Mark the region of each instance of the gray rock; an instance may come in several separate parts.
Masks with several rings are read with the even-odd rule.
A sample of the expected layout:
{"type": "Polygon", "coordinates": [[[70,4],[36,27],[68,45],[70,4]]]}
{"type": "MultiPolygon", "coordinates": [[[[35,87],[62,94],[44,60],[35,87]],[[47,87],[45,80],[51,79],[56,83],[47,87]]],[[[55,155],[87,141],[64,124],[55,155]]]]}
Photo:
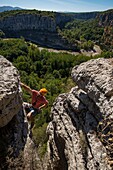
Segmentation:
{"type": "Polygon", "coordinates": [[[111,170],[113,165],[112,164],[112,150],[107,140],[111,138],[107,133],[112,134],[113,133],[112,126],[113,106],[112,102],[113,98],[112,96],[113,92],[113,88],[112,83],[113,85],[112,63],[113,59],[98,59],[96,60],[91,60],[73,68],[72,73],[72,77],[75,82],[77,86],[71,89],[71,91],[67,94],[63,94],[58,97],[53,105],[51,112],[52,121],[48,124],[47,132],[49,140],[48,141],[48,162],[46,168],[48,170],[56,169],[61,170],[61,169],[78,170],[86,170],[84,169],[95,170],[99,169],[102,170],[111,170]],[[102,130],[98,131],[101,124],[102,130]],[[107,138],[102,138],[104,134],[107,138]],[[107,125],[106,122],[112,122],[107,125]],[[105,135],[105,128],[107,130],[105,135]]]}
{"type": "Polygon", "coordinates": [[[10,122],[14,115],[16,115],[19,111],[22,106],[22,101],[21,92],[19,86],[19,78],[17,69],[9,62],[4,57],[0,56],[0,127],[2,127],[6,125],[10,122]]]}
{"type": "Polygon", "coordinates": [[[21,89],[19,85],[19,73],[15,67],[7,60],[4,57],[0,56],[0,112],[0,143],[1,141],[0,150],[0,169],[26,169],[26,170],[30,168],[39,169],[41,170],[42,168],[41,162],[36,151],[36,147],[33,140],[32,139],[29,134],[30,134],[29,124],[27,120],[25,110],[23,109],[22,102],[21,89]]]}
{"type": "Polygon", "coordinates": [[[4,30],[4,29],[7,30],[15,30],[13,31],[22,30],[26,30],[31,29],[36,30],[36,29],[40,31],[46,31],[55,32],[56,30],[56,25],[55,20],[51,17],[43,16],[36,14],[38,15],[28,14],[20,14],[18,15],[5,17],[5,18],[0,19],[0,28],[4,30]]]}

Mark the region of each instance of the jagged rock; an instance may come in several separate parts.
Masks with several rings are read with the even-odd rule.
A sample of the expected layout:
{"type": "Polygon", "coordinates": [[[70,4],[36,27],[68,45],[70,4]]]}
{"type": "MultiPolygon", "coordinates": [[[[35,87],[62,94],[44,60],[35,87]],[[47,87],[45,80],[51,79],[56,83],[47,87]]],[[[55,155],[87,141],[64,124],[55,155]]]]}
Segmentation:
{"type": "Polygon", "coordinates": [[[113,133],[112,123],[113,111],[113,86],[113,69],[112,65],[113,61],[112,59],[97,59],[95,60],[91,60],[73,68],[72,73],[72,79],[76,82],[77,86],[71,89],[70,93],[59,95],[59,96],[54,103],[51,112],[52,120],[49,124],[47,129],[48,139],[48,161],[47,165],[45,169],[50,170],[67,170],[65,169],[74,170],[83,170],[87,169],[91,170],[95,170],[99,169],[104,170],[111,170],[113,165],[112,162],[112,157],[113,149],[110,143],[113,139],[113,135],[109,135],[113,133]],[[107,126],[106,122],[110,122],[107,126]],[[100,129],[100,124],[101,125],[101,132],[100,129]],[[104,136],[105,134],[106,138],[104,136]]]}
{"type": "Polygon", "coordinates": [[[0,112],[0,163],[0,169],[23,169],[27,170],[31,168],[34,169],[43,169],[42,164],[36,152],[36,147],[32,138],[29,134],[30,134],[29,124],[27,120],[25,111],[22,105],[22,100],[21,89],[19,83],[19,73],[15,67],[7,60],[2,56],[0,56],[0,112]]]}
{"type": "Polygon", "coordinates": [[[4,57],[0,56],[0,127],[2,127],[8,124],[14,116],[15,115],[17,114],[22,106],[22,99],[20,94],[19,83],[19,77],[17,69],[7,60],[4,57]]]}
{"type": "Polygon", "coordinates": [[[26,143],[28,128],[27,124],[28,124],[24,118],[25,117],[23,112],[22,103],[22,99],[21,92],[19,84],[19,74],[16,68],[7,60],[2,56],[0,56],[0,112],[0,161],[0,169],[13,169],[14,167],[18,167],[23,166],[23,155],[22,151],[26,143]]]}
{"type": "Polygon", "coordinates": [[[90,99],[92,99],[95,104],[99,107],[100,113],[101,111],[103,115],[108,116],[110,115],[111,118],[113,118],[113,79],[113,64],[112,66],[113,60],[111,59],[98,59],[96,60],[92,60],[86,63],[81,64],[79,67],[77,66],[73,68],[72,72],[72,76],[77,85],[86,92],[90,99]]]}

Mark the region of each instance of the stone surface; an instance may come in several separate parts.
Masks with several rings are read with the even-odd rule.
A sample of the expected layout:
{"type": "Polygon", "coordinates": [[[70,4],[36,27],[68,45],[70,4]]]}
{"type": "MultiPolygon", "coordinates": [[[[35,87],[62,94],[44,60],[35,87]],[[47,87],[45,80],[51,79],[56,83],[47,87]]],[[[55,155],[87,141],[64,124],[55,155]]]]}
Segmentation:
{"type": "Polygon", "coordinates": [[[30,126],[27,120],[25,111],[22,105],[22,98],[21,89],[19,85],[19,73],[15,67],[7,60],[2,56],[0,56],[0,169],[26,169],[24,170],[33,169],[44,169],[41,167],[43,167],[41,162],[36,151],[36,147],[32,138],[30,135],[30,131],[29,126],[30,126]]]}
{"type": "Polygon", "coordinates": [[[110,115],[112,118],[113,108],[113,60],[111,59],[98,59],[96,60],[91,60],[88,62],[81,64],[78,68],[78,66],[73,68],[72,73],[72,77],[79,87],[85,91],[89,97],[99,108],[100,112],[101,112],[106,116],[110,115]]]}
{"type": "Polygon", "coordinates": [[[16,115],[19,111],[22,105],[22,99],[20,94],[19,81],[19,77],[17,69],[7,60],[1,56],[0,57],[0,127],[2,127],[6,125],[10,122],[14,115],[16,115]]]}
{"type": "Polygon", "coordinates": [[[41,31],[42,30],[53,32],[56,31],[56,24],[53,18],[51,17],[43,16],[39,15],[25,14],[18,14],[20,15],[11,16],[0,19],[0,26],[1,24],[0,28],[4,30],[4,29],[7,30],[13,30],[15,31],[20,30],[37,29],[41,31]]]}
{"type": "Polygon", "coordinates": [[[95,170],[99,169],[102,170],[111,170],[113,166],[112,161],[112,154],[113,152],[112,143],[108,142],[113,140],[113,135],[112,137],[113,130],[112,126],[113,108],[112,99],[113,101],[113,69],[112,65],[113,61],[112,59],[98,59],[94,60],[91,60],[73,68],[72,73],[72,77],[75,82],[77,86],[71,89],[70,93],[59,95],[59,96],[54,103],[51,112],[51,116],[52,120],[49,124],[47,129],[48,139],[48,162],[46,168],[48,170],[67,170],[65,169],[74,170],[86,170],[84,169],[95,170]]]}

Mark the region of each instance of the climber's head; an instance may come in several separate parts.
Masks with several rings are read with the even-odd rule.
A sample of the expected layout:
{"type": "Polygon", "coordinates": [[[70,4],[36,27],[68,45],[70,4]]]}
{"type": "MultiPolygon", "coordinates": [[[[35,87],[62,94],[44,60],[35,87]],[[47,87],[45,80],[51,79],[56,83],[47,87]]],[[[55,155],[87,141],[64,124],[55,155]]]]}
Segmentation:
{"type": "Polygon", "coordinates": [[[42,90],[41,88],[39,92],[43,95],[44,95],[48,92],[46,88],[42,88],[42,90]]]}

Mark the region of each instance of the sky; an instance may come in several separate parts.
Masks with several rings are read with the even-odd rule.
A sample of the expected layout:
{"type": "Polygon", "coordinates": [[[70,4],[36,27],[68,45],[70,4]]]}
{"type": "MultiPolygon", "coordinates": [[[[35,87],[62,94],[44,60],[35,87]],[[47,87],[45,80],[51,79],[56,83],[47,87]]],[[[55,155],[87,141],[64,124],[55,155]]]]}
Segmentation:
{"type": "Polygon", "coordinates": [[[8,6],[19,7],[27,9],[31,9],[44,10],[48,11],[65,12],[83,12],[100,11],[104,11],[109,9],[113,9],[113,0],[0,0],[0,6],[8,6]]]}

